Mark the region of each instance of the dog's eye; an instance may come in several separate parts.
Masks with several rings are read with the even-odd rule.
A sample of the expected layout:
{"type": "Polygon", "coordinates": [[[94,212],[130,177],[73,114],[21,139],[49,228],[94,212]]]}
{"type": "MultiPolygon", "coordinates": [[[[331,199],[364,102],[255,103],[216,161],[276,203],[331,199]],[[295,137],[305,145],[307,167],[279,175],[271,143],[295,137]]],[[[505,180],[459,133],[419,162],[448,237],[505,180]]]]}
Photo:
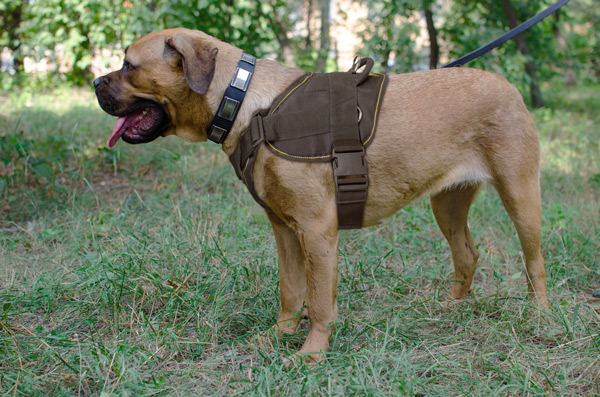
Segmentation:
{"type": "Polygon", "coordinates": [[[134,69],[134,66],[128,62],[129,61],[124,60],[122,68],[124,72],[130,70],[134,69]]]}

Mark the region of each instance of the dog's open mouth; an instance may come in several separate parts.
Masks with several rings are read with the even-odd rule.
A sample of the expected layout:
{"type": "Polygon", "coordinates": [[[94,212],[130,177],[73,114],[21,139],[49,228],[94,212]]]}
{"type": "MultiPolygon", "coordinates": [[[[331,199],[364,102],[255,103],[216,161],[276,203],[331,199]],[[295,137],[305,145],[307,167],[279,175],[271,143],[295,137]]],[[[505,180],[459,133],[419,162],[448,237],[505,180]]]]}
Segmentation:
{"type": "Polygon", "coordinates": [[[168,118],[164,111],[158,106],[151,102],[147,102],[123,116],[119,117],[115,123],[113,130],[107,141],[107,147],[113,147],[121,137],[126,142],[131,144],[144,143],[149,142],[155,139],[165,130],[168,125],[168,118]]]}

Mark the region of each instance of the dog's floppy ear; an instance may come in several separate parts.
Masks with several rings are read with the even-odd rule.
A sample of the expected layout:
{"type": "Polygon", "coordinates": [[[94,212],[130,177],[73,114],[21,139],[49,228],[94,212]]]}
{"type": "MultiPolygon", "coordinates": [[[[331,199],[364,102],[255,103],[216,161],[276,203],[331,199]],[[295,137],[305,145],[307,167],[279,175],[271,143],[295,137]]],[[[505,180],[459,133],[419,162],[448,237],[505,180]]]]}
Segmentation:
{"type": "Polygon", "coordinates": [[[171,37],[166,40],[166,44],[172,47],[180,54],[183,59],[183,70],[186,81],[190,88],[195,92],[202,95],[206,94],[214,74],[216,58],[219,49],[213,46],[209,42],[191,37],[183,34],[179,34],[174,37],[171,37]]]}

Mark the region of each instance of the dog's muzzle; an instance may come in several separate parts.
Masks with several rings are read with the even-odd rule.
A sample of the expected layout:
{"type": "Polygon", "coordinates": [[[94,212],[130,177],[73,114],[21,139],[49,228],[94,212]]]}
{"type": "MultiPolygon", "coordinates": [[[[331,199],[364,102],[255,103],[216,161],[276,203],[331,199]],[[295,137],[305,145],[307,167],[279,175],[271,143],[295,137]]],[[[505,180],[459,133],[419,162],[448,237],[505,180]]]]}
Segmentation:
{"type": "Polygon", "coordinates": [[[168,127],[170,123],[167,114],[159,104],[149,100],[139,100],[132,104],[125,104],[116,99],[120,96],[120,88],[114,88],[119,84],[109,84],[109,79],[105,76],[94,79],[93,83],[98,101],[101,108],[109,114],[118,118],[107,141],[107,147],[113,147],[121,137],[126,142],[132,144],[144,143],[152,141],[162,134],[168,127]]]}

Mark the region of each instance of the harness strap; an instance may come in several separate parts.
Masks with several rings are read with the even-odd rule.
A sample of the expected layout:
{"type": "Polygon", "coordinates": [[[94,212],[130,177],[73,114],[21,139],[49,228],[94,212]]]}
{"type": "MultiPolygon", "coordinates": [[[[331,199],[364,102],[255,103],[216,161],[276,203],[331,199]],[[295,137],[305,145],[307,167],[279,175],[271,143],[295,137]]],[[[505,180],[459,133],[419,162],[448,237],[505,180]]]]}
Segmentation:
{"type": "Polygon", "coordinates": [[[260,113],[252,117],[250,128],[241,136],[237,148],[229,158],[233,166],[238,178],[244,182],[255,201],[267,211],[270,211],[268,207],[260,198],[256,192],[252,175],[256,158],[256,152],[258,148],[265,140],[263,125],[263,120],[260,113]]]}
{"type": "Polygon", "coordinates": [[[237,147],[230,159],[238,177],[244,182],[255,200],[268,211],[271,211],[256,193],[253,177],[254,165],[258,148],[264,142],[271,151],[290,160],[306,162],[331,162],[334,179],[339,229],[352,229],[362,227],[368,188],[368,173],[364,146],[370,142],[375,129],[379,104],[387,82],[385,76],[369,74],[373,60],[356,58],[351,70],[347,72],[308,74],[301,77],[276,99],[271,108],[255,113],[246,129],[241,136],[237,147]]]}
{"type": "Polygon", "coordinates": [[[365,150],[360,139],[360,134],[358,126],[358,112],[355,75],[351,73],[329,73],[328,77],[330,82],[330,123],[333,136],[333,171],[336,188],[336,195],[339,229],[350,229],[362,227],[365,203],[367,198],[368,178],[367,166],[365,159],[365,150]],[[356,117],[348,117],[348,115],[356,115],[356,117]]]}

